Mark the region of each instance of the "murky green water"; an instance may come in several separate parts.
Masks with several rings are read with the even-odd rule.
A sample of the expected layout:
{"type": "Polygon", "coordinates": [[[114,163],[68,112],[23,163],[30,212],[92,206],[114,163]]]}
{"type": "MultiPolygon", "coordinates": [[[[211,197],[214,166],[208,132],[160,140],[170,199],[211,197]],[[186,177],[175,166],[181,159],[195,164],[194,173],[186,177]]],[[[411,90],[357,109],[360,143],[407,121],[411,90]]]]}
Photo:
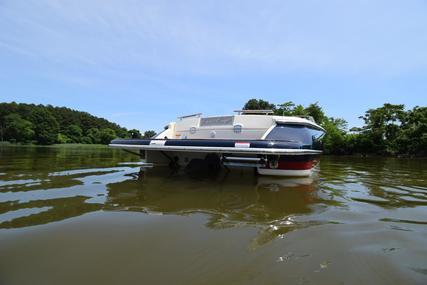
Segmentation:
{"type": "Polygon", "coordinates": [[[0,284],[427,284],[427,160],[333,157],[322,157],[320,173],[311,178],[289,179],[258,177],[251,172],[234,171],[213,176],[198,176],[155,170],[141,173],[137,158],[120,151],[96,147],[0,147],[0,284]]]}

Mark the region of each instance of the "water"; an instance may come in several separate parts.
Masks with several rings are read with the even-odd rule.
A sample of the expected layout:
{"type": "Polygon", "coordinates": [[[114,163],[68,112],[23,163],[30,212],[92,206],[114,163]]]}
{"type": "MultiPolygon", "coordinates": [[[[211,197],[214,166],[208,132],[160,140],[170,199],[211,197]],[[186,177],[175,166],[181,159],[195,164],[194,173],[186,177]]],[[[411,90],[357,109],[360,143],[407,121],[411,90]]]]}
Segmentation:
{"type": "Polygon", "coordinates": [[[240,171],[224,172],[217,175],[196,175],[176,173],[160,169],[142,172],[138,159],[126,153],[101,147],[4,147],[0,148],[0,284],[251,284],[427,284],[427,160],[408,159],[335,157],[323,157],[319,173],[310,178],[282,179],[255,176],[252,171],[240,171]]]}

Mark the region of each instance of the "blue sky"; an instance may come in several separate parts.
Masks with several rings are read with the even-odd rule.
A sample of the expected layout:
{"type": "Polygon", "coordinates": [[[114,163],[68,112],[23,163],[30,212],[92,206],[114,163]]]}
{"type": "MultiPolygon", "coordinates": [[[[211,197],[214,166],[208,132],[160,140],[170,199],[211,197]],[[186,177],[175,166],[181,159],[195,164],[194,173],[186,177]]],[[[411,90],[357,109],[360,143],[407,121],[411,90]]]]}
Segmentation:
{"type": "Polygon", "coordinates": [[[346,119],[351,127],[361,124],[357,118],[369,108],[380,106],[383,102],[403,103],[410,107],[427,104],[427,0],[332,1],[328,0],[270,1],[216,1],[74,0],[0,0],[0,101],[11,101],[49,104],[74,108],[107,118],[129,128],[157,130],[180,115],[199,112],[209,115],[226,114],[240,108],[249,98],[262,98],[275,103],[292,101],[306,105],[318,101],[329,115],[346,119]]]}

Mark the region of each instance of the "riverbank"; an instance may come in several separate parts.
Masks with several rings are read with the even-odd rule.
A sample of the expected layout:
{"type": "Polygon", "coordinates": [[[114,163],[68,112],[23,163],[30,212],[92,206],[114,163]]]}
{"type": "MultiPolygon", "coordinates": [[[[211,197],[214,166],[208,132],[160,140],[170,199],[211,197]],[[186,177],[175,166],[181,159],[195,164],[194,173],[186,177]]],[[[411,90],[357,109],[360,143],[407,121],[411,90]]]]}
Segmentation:
{"type": "MultiPolygon", "coordinates": [[[[32,147],[55,148],[91,148],[95,149],[100,148],[109,148],[108,145],[98,144],[80,144],[82,143],[63,144],[43,145],[31,144],[13,143],[7,142],[0,142],[0,147],[4,146],[11,147],[32,147]]],[[[363,157],[368,158],[377,157],[388,158],[419,159],[423,159],[427,158],[427,156],[403,155],[396,155],[386,154],[382,155],[378,154],[331,154],[325,153],[321,156],[330,156],[353,157],[363,157]]]]}

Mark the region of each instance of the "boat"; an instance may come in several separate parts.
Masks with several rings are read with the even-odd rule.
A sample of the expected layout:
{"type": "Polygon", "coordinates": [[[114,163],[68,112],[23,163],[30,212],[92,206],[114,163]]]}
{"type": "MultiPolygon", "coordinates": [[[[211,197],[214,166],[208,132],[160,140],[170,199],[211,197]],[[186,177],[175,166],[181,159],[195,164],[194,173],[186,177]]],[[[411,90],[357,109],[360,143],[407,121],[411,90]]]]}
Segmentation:
{"type": "Polygon", "coordinates": [[[303,177],[311,175],[319,161],[319,157],[322,152],[322,139],[326,131],[310,117],[304,116],[275,116],[272,110],[239,110],[233,115],[203,117],[201,113],[178,117],[176,121],[168,124],[161,133],[149,139],[116,139],[110,142],[110,147],[117,148],[139,155],[144,159],[146,164],[153,167],[165,165],[175,169],[183,167],[186,169],[214,171],[223,168],[247,167],[254,168],[258,174],[263,175],[303,177]]]}

